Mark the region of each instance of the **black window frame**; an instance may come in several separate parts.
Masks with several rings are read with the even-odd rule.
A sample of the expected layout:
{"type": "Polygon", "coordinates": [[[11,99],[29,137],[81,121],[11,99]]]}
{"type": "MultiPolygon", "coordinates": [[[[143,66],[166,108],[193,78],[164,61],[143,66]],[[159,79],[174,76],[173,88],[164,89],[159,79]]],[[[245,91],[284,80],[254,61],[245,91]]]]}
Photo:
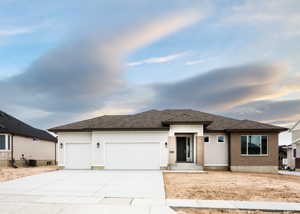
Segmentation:
{"type": "Polygon", "coordinates": [[[6,135],[4,134],[0,134],[0,137],[4,137],[4,148],[2,147],[0,147],[0,151],[6,151],[7,150],[6,139],[6,135]]]}
{"type": "Polygon", "coordinates": [[[269,136],[267,135],[241,135],[240,138],[240,155],[243,156],[268,156],[269,154],[269,147],[268,149],[269,141],[269,136]],[[252,153],[249,154],[249,139],[252,139],[249,137],[254,137],[252,136],[258,137],[256,136],[260,137],[260,153],[256,154],[252,153]],[[242,145],[243,141],[242,140],[243,137],[246,137],[247,142],[246,143],[246,152],[245,154],[242,145]],[[266,148],[266,153],[263,153],[263,137],[266,137],[266,145],[265,150],[266,148]]]}
{"type": "Polygon", "coordinates": [[[218,135],[217,138],[217,143],[225,143],[226,139],[225,141],[225,136],[223,135],[218,135]],[[220,142],[219,139],[219,137],[222,137],[223,139],[224,140],[220,142]]]}

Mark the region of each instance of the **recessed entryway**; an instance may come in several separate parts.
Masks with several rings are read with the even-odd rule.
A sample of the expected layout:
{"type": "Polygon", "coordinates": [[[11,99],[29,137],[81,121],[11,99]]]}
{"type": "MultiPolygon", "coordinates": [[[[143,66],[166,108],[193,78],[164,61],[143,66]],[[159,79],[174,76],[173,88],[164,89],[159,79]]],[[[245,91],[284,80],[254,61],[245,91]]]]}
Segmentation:
{"type": "Polygon", "coordinates": [[[176,135],[176,162],[179,163],[193,163],[194,161],[194,144],[193,135],[176,135]]]}

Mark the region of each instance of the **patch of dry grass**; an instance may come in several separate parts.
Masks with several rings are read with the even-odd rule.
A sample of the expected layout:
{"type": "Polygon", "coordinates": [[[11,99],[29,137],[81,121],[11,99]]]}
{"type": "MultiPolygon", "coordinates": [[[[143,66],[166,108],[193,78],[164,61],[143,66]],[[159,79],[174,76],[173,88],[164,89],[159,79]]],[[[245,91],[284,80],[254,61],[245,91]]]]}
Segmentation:
{"type": "Polygon", "coordinates": [[[46,172],[54,171],[58,169],[57,166],[45,166],[41,167],[29,167],[11,168],[0,168],[0,182],[8,181],[27,176],[38,174],[46,172]]]}
{"type": "Polygon", "coordinates": [[[240,200],[263,201],[299,202],[300,202],[300,177],[285,175],[269,174],[247,173],[225,172],[210,172],[206,173],[199,173],[195,174],[187,173],[164,173],[164,178],[167,198],[191,199],[214,200],[240,200]]]}
{"type": "Polygon", "coordinates": [[[173,209],[178,213],[176,214],[293,214],[293,212],[271,212],[255,210],[251,211],[247,210],[239,210],[221,209],[205,209],[187,208],[175,208],[177,209],[173,209]]]}

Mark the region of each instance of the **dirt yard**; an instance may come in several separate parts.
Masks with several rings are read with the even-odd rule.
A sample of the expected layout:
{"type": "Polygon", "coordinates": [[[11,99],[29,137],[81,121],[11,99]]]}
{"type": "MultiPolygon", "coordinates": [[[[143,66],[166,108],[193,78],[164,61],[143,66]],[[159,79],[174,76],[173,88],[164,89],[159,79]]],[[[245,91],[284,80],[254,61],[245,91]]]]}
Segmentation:
{"type": "Polygon", "coordinates": [[[47,166],[43,167],[34,167],[28,168],[30,167],[12,168],[0,168],[0,182],[2,182],[12,180],[23,177],[46,172],[53,171],[57,170],[57,166],[47,166]]]}
{"type": "Polygon", "coordinates": [[[300,177],[295,176],[271,174],[241,173],[225,172],[210,172],[206,173],[199,173],[195,174],[183,173],[164,173],[164,179],[167,198],[190,199],[215,200],[240,200],[263,201],[299,202],[300,202],[300,177]]]}
{"type": "Polygon", "coordinates": [[[184,208],[180,209],[175,209],[175,211],[179,214],[292,214],[295,212],[273,212],[257,211],[253,211],[237,210],[233,210],[225,209],[227,210],[221,209],[201,209],[187,208],[184,208]]]}

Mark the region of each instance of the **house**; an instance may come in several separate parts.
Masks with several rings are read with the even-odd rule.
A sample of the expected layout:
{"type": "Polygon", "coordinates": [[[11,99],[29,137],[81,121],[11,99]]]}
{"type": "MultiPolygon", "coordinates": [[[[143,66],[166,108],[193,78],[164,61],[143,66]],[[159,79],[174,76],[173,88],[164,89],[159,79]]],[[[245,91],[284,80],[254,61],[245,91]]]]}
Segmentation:
{"type": "Polygon", "coordinates": [[[72,169],[194,169],[207,169],[242,171],[267,172],[276,172],[278,168],[278,133],[288,130],[282,127],[246,120],[239,120],[193,110],[177,109],[175,110],[152,110],[130,115],[106,115],[49,129],[58,135],[58,164],[61,168],[72,169]]]}
{"type": "Polygon", "coordinates": [[[279,147],[279,168],[282,169],[292,169],[294,168],[293,153],[293,149],[292,145],[282,145],[280,146],[279,147]]]}
{"type": "Polygon", "coordinates": [[[13,159],[16,166],[22,166],[26,164],[25,160],[29,160],[32,159],[37,161],[37,165],[56,164],[56,145],[57,139],[52,135],[45,131],[34,128],[17,119],[10,115],[0,110],[0,167],[4,167],[11,166],[13,159]]]}
{"type": "Polygon", "coordinates": [[[295,169],[296,171],[300,171],[300,119],[299,121],[295,123],[293,127],[289,130],[291,132],[292,136],[292,144],[290,150],[289,149],[287,155],[288,161],[288,165],[290,169],[295,169]]]}

